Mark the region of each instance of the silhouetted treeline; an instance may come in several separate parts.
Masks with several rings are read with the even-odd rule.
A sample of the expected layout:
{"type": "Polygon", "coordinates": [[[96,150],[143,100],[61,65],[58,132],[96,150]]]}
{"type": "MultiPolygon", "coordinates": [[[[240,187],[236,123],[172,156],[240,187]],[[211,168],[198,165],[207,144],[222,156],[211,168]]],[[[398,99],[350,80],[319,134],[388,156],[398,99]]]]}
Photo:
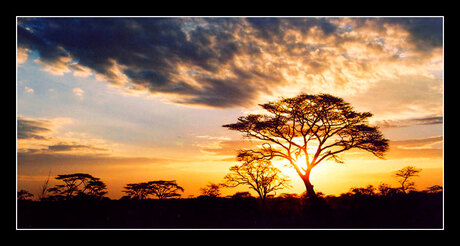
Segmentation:
{"type": "MultiPolygon", "coordinates": [[[[421,192],[413,191],[406,194],[401,192],[389,193],[385,195],[379,192],[372,193],[359,191],[355,188],[348,193],[337,196],[320,196],[313,206],[300,196],[293,194],[283,194],[277,197],[268,198],[264,207],[260,205],[260,200],[245,193],[237,193],[231,197],[221,197],[201,196],[196,198],[180,199],[129,199],[111,200],[107,198],[103,199],[79,199],[51,201],[42,201],[22,200],[18,201],[18,228],[442,228],[442,192],[439,188],[421,192]]],[[[361,189],[371,190],[369,186],[361,189]]]]}

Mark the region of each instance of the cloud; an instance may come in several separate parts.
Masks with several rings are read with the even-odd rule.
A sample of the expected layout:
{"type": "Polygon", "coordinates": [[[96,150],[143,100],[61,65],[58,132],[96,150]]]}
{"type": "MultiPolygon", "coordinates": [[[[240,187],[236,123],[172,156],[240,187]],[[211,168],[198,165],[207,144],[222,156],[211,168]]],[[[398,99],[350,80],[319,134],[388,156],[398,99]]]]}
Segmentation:
{"type": "Polygon", "coordinates": [[[405,75],[397,78],[381,80],[375,82],[364,91],[353,95],[347,96],[347,100],[353,105],[358,105],[364,110],[372,112],[375,116],[375,120],[384,121],[389,119],[394,120],[403,120],[406,122],[399,122],[405,125],[409,123],[416,124],[428,123],[428,121],[435,122],[439,122],[442,114],[443,116],[443,81],[439,78],[431,78],[426,76],[414,75],[405,75]]]}
{"type": "Polygon", "coordinates": [[[443,158],[443,151],[442,147],[443,137],[441,136],[432,137],[417,139],[412,139],[396,141],[390,141],[390,150],[387,156],[390,159],[420,158],[443,158]]]}
{"type": "Polygon", "coordinates": [[[106,151],[108,150],[104,148],[100,148],[89,145],[76,144],[72,144],[60,143],[61,144],[52,145],[48,146],[48,150],[54,152],[70,151],[77,150],[81,150],[83,149],[101,151],[106,151]]]}
{"type": "Polygon", "coordinates": [[[374,124],[382,128],[389,128],[406,127],[414,125],[428,125],[443,124],[443,117],[441,116],[433,116],[435,117],[414,118],[409,119],[393,120],[384,120],[375,122],[374,124]]]}
{"type": "Polygon", "coordinates": [[[85,91],[80,88],[73,88],[72,90],[75,95],[81,98],[82,97],[83,97],[84,92],[85,91]]]}
{"type": "Polygon", "coordinates": [[[51,131],[50,128],[50,121],[40,120],[27,119],[20,117],[18,117],[17,122],[17,138],[20,139],[35,139],[40,140],[47,139],[47,137],[42,135],[42,133],[46,133],[51,131]]]}
{"type": "Polygon", "coordinates": [[[20,48],[20,46],[17,50],[17,64],[20,65],[26,62],[28,58],[29,52],[29,50],[25,48],[20,48]]]}
{"type": "Polygon", "coordinates": [[[442,70],[442,19],[438,18],[18,18],[18,45],[21,50],[36,51],[39,56],[36,60],[46,71],[58,75],[72,72],[76,76],[88,76],[93,74],[99,79],[128,90],[145,91],[164,96],[174,103],[224,108],[232,107],[251,106],[273,96],[297,94],[302,91],[311,93],[326,92],[341,95],[348,95],[366,91],[372,83],[383,80],[415,75],[433,77],[433,72],[442,70]]]}
{"type": "Polygon", "coordinates": [[[70,153],[76,155],[98,154],[105,155],[109,154],[111,149],[114,145],[102,139],[94,138],[84,133],[73,132],[64,130],[64,132],[58,130],[63,124],[71,122],[69,119],[40,119],[26,118],[19,116],[17,120],[17,139],[18,153],[27,153],[31,154],[46,153],[50,154],[59,153],[70,153]]]}
{"type": "Polygon", "coordinates": [[[33,89],[26,86],[25,85],[25,89],[24,87],[26,93],[33,94],[34,92],[34,90],[33,89]]]}

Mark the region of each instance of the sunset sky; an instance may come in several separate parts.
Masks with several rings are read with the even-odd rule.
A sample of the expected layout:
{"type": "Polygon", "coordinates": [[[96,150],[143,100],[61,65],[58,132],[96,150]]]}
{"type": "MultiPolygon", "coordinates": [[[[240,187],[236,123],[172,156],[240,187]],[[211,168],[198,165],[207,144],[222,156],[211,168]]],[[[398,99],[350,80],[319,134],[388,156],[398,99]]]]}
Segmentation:
{"type": "MultiPolygon", "coordinates": [[[[239,164],[235,159],[236,150],[254,147],[255,142],[244,139],[240,133],[227,130],[222,125],[236,122],[239,116],[262,111],[258,104],[304,93],[311,94],[328,93],[342,98],[360,112],[367,111],[373,113],[370,123],[378,126],[390,143],[390,150],[383,161],[367,152],[352,151],[343,155],[344,163],[324,162],[313,169],[311,179],[316,191],[329,195],[339,195],[354,187],[386,183],[396,187],[395,171],[409,165],[422,169],[420,176],[415,178],[416,188],[422,190],[429,186],[443,184],[443,17],[410,18],[338,17],[304,18],[296,17],[274,18],[250,17],[215,18],[207,17],[129,18],[43,18],[17,17],[17,189],[25,189],[36,195],[50,172],[52,178],[59,174],[88,173],[99,178],[107,184],[109,198],[121,198],[123,186],[129,183],[157,180],[174,180],[186,190],[181,197],[198,196],[201,188],[211,182],[220,184],[232,165],[239,164]]],[[[292,187],[276,193],[301,193],[305,191],[304,184],[294,171],[275,161],[276,165],[292,178],[292,187]]],[[[248,191],[247,186],[236,189],[223,189],[223,195],[231,195],[238,191],[248,191]]]]}

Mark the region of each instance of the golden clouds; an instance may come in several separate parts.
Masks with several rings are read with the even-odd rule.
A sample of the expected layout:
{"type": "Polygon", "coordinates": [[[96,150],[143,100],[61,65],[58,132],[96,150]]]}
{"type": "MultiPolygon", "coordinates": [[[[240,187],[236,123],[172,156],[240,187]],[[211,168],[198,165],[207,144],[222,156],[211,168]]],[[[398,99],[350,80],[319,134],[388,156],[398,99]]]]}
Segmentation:
{"type": "Polygon", "coordinates": [[[431,18],[203,18],[129,19],[119,18],[109,22],[100,19],[85,18],[77,20],[42,19],[57,28],[52,32],[45,29],[33,29],[33,20],[23,20],[21,24],[24,41],[19,37],[20,48],[24,50],[33,47],[51,52],[46,59],[36,59],[49,73],[62,74],[73,70],[75,76],[85,76],[94,73],[97,79],[106,81],[136,95],[142,91],[161,96],[174,103],[215,107],[250,107],[267,98],[296,95],[300,93],[330,93],[338,96],[351,95],[365,92],[373,84],[383,80],[398,79],[403,76],[422,76],[432,78],[442,70],[442,49],[440,45],[439,28],[442,32],[442,19],[431,18]],[[82,32],[95,37],[83,49],[73,40],[80,38],[82,32]],[[26,38],[26,33],[33,33],[37,37],[48,41],[49,47],[37,46],[37,42],[26,38]],[[104,27],[105,36],[99,35],[100,30],[86,28],[89,26],[104,27]],[[117,33],[105,33],[113,29],[117,33]],[[60,27],[65,35],[60,34],[60,27]],[[113,37],[119,37],[115,42],[113,37]]]}

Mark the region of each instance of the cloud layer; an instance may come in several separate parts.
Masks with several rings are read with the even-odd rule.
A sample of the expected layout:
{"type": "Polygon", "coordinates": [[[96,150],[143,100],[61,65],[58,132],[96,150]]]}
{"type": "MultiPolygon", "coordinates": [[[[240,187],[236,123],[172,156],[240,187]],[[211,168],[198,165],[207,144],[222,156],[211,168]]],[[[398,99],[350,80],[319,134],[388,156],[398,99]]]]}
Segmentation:
{"type": "Polygon", "coordinates": [[[43,65],[45,70],[57,75],[71,72],[77,76],[95,75],[99,79],[131,91],[146,91],[167,97],[171,102],[224,108],[253,105],[260,97],[296,94],[302,91],[313,93],[327,91],[345,95],[366,90],[373,82],[403,76],[417,76],[431,77],[442,68],[442,18],[436,18],[18,18],[18,45],[22,64],[32,51],[39,55],[35,62],[43,65]]]}

